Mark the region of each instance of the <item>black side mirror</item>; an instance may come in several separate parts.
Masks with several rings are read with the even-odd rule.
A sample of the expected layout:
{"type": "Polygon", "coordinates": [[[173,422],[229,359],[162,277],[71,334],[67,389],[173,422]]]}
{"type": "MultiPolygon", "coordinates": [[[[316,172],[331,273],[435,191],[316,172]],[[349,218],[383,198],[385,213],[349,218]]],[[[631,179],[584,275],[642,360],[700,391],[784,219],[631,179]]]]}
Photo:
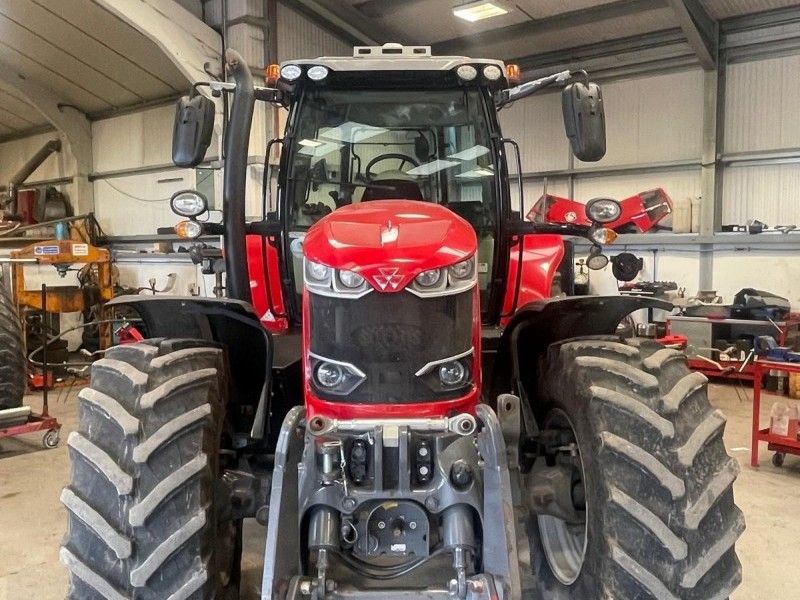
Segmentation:
{"type": "Polygon", "coordinates": [[[575,82],[565,86],[562,92],[562,109],[566,133],[575,156],[582,161],[592,162],[600,160],[605,154],[606,150],[605,117],[601,90],[598,84],[592,83],[575,82]]]}
{"type": "Polygon", "coordinates": [[[181,167],[194,167],[201,163],[210,144],[213,130],[215,115],[215,106],[213,101],[206,97],[198,94],[193,97],[183,96],[177,101],[173,134],[172,157],[175,164],[181,167]]]}

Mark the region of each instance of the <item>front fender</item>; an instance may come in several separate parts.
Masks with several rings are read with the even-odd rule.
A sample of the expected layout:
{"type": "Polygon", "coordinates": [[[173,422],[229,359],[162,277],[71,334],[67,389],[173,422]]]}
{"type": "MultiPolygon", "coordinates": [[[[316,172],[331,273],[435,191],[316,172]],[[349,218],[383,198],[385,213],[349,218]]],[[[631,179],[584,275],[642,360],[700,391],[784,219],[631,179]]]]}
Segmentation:
{"type": "Polygon", "coordinates": [[[538,357],[543,354],[552,343],[570,338],[597,335],[614,335],[619,321],[632,312],[645,308],[673,309],[671,303],[653,298],[633,296],[578,296],[574,297],[543,299],[524,306],[509,320],[503,332],[498,348],[491,381],[489,398],[495,398],[501,393],[511,392],[520,393],[519,388],[534,367],[538,357]]]}
{"type": "Polygon", "coordinates": [[[152,338],[159,337],[202,340],[225,347],[230,371],[229,383],[232,403],[238,413],[235,425],[239,431],[249,430],[253,422],[253,417],[271,373],[273,361],[273,341],[269,332],[265,330],[249,303],[227,298],[128,295],[116,297],[107,303],[106,307],[125,306],[133,308],[142,319],[146,336],[152,338]]]}

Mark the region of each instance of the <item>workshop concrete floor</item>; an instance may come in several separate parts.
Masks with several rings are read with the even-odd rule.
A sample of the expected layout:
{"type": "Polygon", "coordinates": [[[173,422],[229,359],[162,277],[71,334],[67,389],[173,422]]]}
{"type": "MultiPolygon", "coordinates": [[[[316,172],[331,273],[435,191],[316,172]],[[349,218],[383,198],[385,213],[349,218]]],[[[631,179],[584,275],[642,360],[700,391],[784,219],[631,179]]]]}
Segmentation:
{"type": "MultiPolygon", "coordinates": [[[[39,434],[20,438],[0,440],[0,600],[36,598],[42,600],[64,598],[68,576],[58,560],[58,549],[65,532],[65,514],[58,497],[69,476],[68,454],[65,440],[77,423],[77,403],[74,390],[71,394],[54,392],[51,396],[51,410],[63,423],[61,446],[54,450],[43,450],[39,434]]],[[[738,553],[743,565],[743,583],[733,596],[734,600],[779,599],[800,598],[794,563],[800,538],[800,458],[788,456],[782,469],[773,468],[765,444],[760,451],[762,465],[759,470],[749,468],[750,402],[739,400],[734,385],[712,385],[711,401],[729,417],[725,437],[727,449],[741,463],[742,471],[735,488],[736,500],[747,520],[747,529],[737,545],[738,553]]],[[[255,599],[259,596],[265,529],[250,519],[245,528],[242,599],[255,599]]],[[[772,401],[765,397],[762,418],[767,420],[772,401]]],[[[39,397],[33,396],[26,400],[34,407],[39,406],[39,397]]]]}

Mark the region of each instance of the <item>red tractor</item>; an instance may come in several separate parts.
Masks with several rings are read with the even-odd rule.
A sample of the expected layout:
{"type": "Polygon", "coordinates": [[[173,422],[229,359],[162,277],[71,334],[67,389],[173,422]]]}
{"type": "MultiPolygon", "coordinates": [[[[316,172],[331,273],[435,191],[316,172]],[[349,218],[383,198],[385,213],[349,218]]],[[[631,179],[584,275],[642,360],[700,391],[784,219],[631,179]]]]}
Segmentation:
{"type": "MultiPolygon", "coordinates": [[[[207,209],[203,197],[188,192],[175,196],[172,208],[189,219],[177,228],[190,238],[206,231],[224,233],[224,298],[124,297],[114,301],[137,309],[148,339],[110,349],[93,367],[91,386],[80,393],[80,427],[70,437],[73,477],[62,498],[69,511],[69,532],[60,555],[71,574],[70,598],[171,599],[238,597],[243,518],[254,517],[267,526],[262,600],[351,600],[595,598],[726,598],[741,580],[734,544],[745,526],[731,489],[739,468],[722,445],[723,415],[708,404],[705,377],[689,372],[683,354],[646,340],[622,340],[614,334],[621,319],[636,309],[668,304],[638,297],[550,297],[565,251],[562,234],[593,239],[595,256],[614,233],[603,225],[620,217],[615,201],[593,203],[588,225],[523,221],[510,193],[506,149],[516,146],[499,132],[497,110],[548,85],[562,85],[565,122],[573,150],[580,160],[598,160],[605,150],[602,98],[598,86],[563,73],[514,87],[501,61],[432,56],[428,47],[357,47],[354,56],[291,61],[269,72],[268,87],[254,87],[248,68],[234,51],[225,55],[230,81],[209,84],[213,93],[231,95],[225,138],[224,221],[215,227],[196,219],[207,209]],[[277,210],[268,213],[270,173],[264,175],[264,218],[247,223],[244,206],[248,140],[255,101],[279,103],[290,108],[277,180],[277,210]]],[[[213,102],[196,92],[178,102],[173,153],[178,165],[197,165],[206,153],[214,116],[213,102]]],[[[218,272],[221,258],[198,250],[197,258],[218,272]]]]}

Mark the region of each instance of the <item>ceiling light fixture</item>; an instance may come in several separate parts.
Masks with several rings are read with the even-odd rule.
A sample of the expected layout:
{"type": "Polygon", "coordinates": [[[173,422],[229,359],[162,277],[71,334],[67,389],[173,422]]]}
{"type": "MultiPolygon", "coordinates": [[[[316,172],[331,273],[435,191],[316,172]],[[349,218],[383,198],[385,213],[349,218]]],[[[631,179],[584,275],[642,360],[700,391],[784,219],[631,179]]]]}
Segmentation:
{"type": "Polygon", "coordinates": [[[452,11],[454,15],[469,22],[474,22],[489,18],[508,14],[509,10],[503,6],[500,2],[492,1],[479,0],[458,5],[453,7],[452,11]]]}

